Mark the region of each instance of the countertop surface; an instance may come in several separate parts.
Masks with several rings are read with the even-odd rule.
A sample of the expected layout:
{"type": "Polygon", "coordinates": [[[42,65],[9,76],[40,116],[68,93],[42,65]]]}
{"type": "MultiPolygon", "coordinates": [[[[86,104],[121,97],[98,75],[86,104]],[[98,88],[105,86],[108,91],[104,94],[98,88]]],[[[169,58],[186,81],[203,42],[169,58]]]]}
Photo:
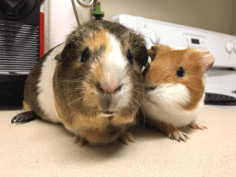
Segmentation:
{"type": "Polygon", "coordinates": [[[231,111],[208,106],[204,106],[201,110],[198,117],[200,122],[208,126],[207,130],[196,130],[186,127],[181,129],[191,137],[187,142],[178,142],[167,138],[167,136],[154,129],[149,129],[146,125],[140,125],[132,130],[136,142],[125,145],[121,143],[113,144],[107,146],[93,147],[87,144],[81,147],[72,142],[73,137],[62,125],[49,123],[40,120],[36,120],[25,124],[11,124],[11,118],[23,110],[9,111],[0,110],[0,132],[1,138],[0,155],[0,176],[7,177],[15,176],[19,177],[36,176],[83,176],[136,176],[162,176],[189,176],[215,176],[235,176],[236,172],[236,111],[231,111]]]}

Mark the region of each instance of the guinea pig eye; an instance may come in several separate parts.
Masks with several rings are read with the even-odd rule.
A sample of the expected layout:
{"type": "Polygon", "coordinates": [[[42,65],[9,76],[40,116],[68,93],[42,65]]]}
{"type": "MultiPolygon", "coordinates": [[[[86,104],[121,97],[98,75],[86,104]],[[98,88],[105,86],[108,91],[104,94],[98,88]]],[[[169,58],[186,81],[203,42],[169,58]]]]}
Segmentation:
{"type": "Polygon", "coordinates": [[[128,48],[127,57],[131,65],[133,65],[133,56],[128,48]]]}
{"type": "Polygon", "coordinates": [[[89,52],[89,48],[87,47],[82,53],[81,57],[81,61],[82,63],[86,62],[89,58],[90,53],[89,52]]]}
{"type": "Polygon", "coordinates": [[[184,71],[183,67],[179,67],[177,70],[176,75],[181,78],[185,75],[185,69],[184,71]]]}

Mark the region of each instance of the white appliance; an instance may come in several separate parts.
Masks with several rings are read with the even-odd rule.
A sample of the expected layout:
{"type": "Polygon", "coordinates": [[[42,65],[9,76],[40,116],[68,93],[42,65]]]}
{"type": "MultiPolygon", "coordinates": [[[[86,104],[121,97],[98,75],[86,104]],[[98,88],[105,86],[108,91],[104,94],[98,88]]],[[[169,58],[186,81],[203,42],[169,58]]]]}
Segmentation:
{"type": "MultiPolygon", "coordinates": [[[[236,97],[236,92],[234,93],[236,89],[236,70],[236,36],[233,36],[206,30],[169,23],[148,19],[141,17],[127,15],[121,14],[123,15],[116,16],[112,18],[112,21],[115,21],[125,26],[133,29],[144,36],[146,40],[148,48],[157,43],[175,47],[184,48],[201,48],[205,50],[209,50],[211,54],[215,57],[215,63],[213,68],[208,72],[208,76],[206,86],[206,92],[213,93],[223,94],[231,96],[236,97]],[[231,70],[227,69],[231,67],[231,70]]],[[[229,106],[216,106],[222,108],[236,111],[236,105],[231,105],[229,106]]]]}

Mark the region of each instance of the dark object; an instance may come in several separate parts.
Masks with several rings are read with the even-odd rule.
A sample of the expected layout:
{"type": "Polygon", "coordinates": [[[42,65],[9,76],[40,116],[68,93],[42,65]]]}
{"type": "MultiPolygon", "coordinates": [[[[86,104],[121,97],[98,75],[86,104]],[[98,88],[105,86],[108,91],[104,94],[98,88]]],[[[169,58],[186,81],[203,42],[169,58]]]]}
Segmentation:
{"type": "Polygon", "coordinates": [[[24,86],[27,75],[4,75],[0,74],[0,105],[3,106],[20,106],[22,105],[23,97],[24,86]]]}
{"type": "Polygon", "coordinates": [[[127,57],[131,65],[133,65],[133,56],[128,48],[127,57]]]}
{"type": "Polygon", "coordinates": [[[21,122],[19,123],[28,122],[36,119],[40,119],[39,118],[35,113],[34,111],[28,111],[26,112],[25,112],[18,114],[14,117],[12,118],[11,123],[16,123],[21,122]]]}
{"type": "Polygon", "coordinates": [[[1,0],[0,3],[0,15],[2,20],[13,21],[21,22],[22,23],[32,25],[39,25],[39,11],[41,0],[1,0]]]}
{"type": "Polygon", "coordinates": [[[185,75],[185,70],[181,67],[180,66],[177,70],[176,75],[181,78],[185,75]]]}
{"type": "Polygon", "coordinates": [[[214,105],[234,105],[235,107],[236,103],[236,98],[231,96],[221,94],[209,93],[205,93],[205,104],[214,105]]]}
{"type": "Polygon", "coordinates": [[[94,14],[91,16],[93,16],[95,20],[102,20],[102,19],[104,16],[104,14],[94,14]]]}
{"type": "Polygon", "coordinates": [[[37,62],[39,58],[39,26],[40,6],[41,0],[0,0],[0,106],[22,106],[24,85],[29,72],[30,72],[37,62]]]}
{"type": "Polygon", "coordinates": [[[89,54],[89,48],[87,47],[83,52],[81,56],[81,62],[84,63],[88,60],[90,55],[89,54]]]}
{"type": "Polygon", "coordinates": [[[93,7],[92,8],[92,12],[93,10],[92,15],[93,19],[98,20],[102,20],[103,16],[104,18],[104,14],[105,13],[101,12],[101,3],[96,0],[94,0],[93,7]]]}

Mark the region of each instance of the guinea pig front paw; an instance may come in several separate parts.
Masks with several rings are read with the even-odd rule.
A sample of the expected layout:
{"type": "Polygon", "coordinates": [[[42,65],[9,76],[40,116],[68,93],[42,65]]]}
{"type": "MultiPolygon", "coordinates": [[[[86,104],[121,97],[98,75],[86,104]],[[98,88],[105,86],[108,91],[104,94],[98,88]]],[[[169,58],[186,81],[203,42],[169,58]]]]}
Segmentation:
{"type": "Polygon", "coordinates": [[[128,132],[124,133],[122,136],[121,135],[119,139],[125,144],[127,145],[130,143],[128,142],[133,142],[134,143],[135,142],[132,134],[128,132]]]}
{"type": "Polygon", "coordinates": [[[85,143],[85,138],[81,138],[77,135],[76,135],[73,140],[74,144],[77,144],[77,142],[79,146],[82,147],[85,143]]]}
{"type": "Polygon", "coordinates": [[[168,137],[173,140],[176,140],[180,142],[181,140],[185,142],[186,142],[188,141],[186,140],[191,138],[185,133],[180,131],[180,130],[177,129],[172,132],[168,134],[168,137]]]}
{"type": "Polygon", "coordinates": [[[12,118],[11,123],[22,123],[31,121],[36,119],[40,119],[39,118],[35,113],[34,111],[29,111],[25,112],[18,114],[12,118]]]}
{"type": "Polygon", "coordinates": [[[196,129],[197,130],[198,129],[202,130],[207,129],[207,126],[204,125],[196,121],[193,121],[190,125],[190,127],[196,129]]]}

